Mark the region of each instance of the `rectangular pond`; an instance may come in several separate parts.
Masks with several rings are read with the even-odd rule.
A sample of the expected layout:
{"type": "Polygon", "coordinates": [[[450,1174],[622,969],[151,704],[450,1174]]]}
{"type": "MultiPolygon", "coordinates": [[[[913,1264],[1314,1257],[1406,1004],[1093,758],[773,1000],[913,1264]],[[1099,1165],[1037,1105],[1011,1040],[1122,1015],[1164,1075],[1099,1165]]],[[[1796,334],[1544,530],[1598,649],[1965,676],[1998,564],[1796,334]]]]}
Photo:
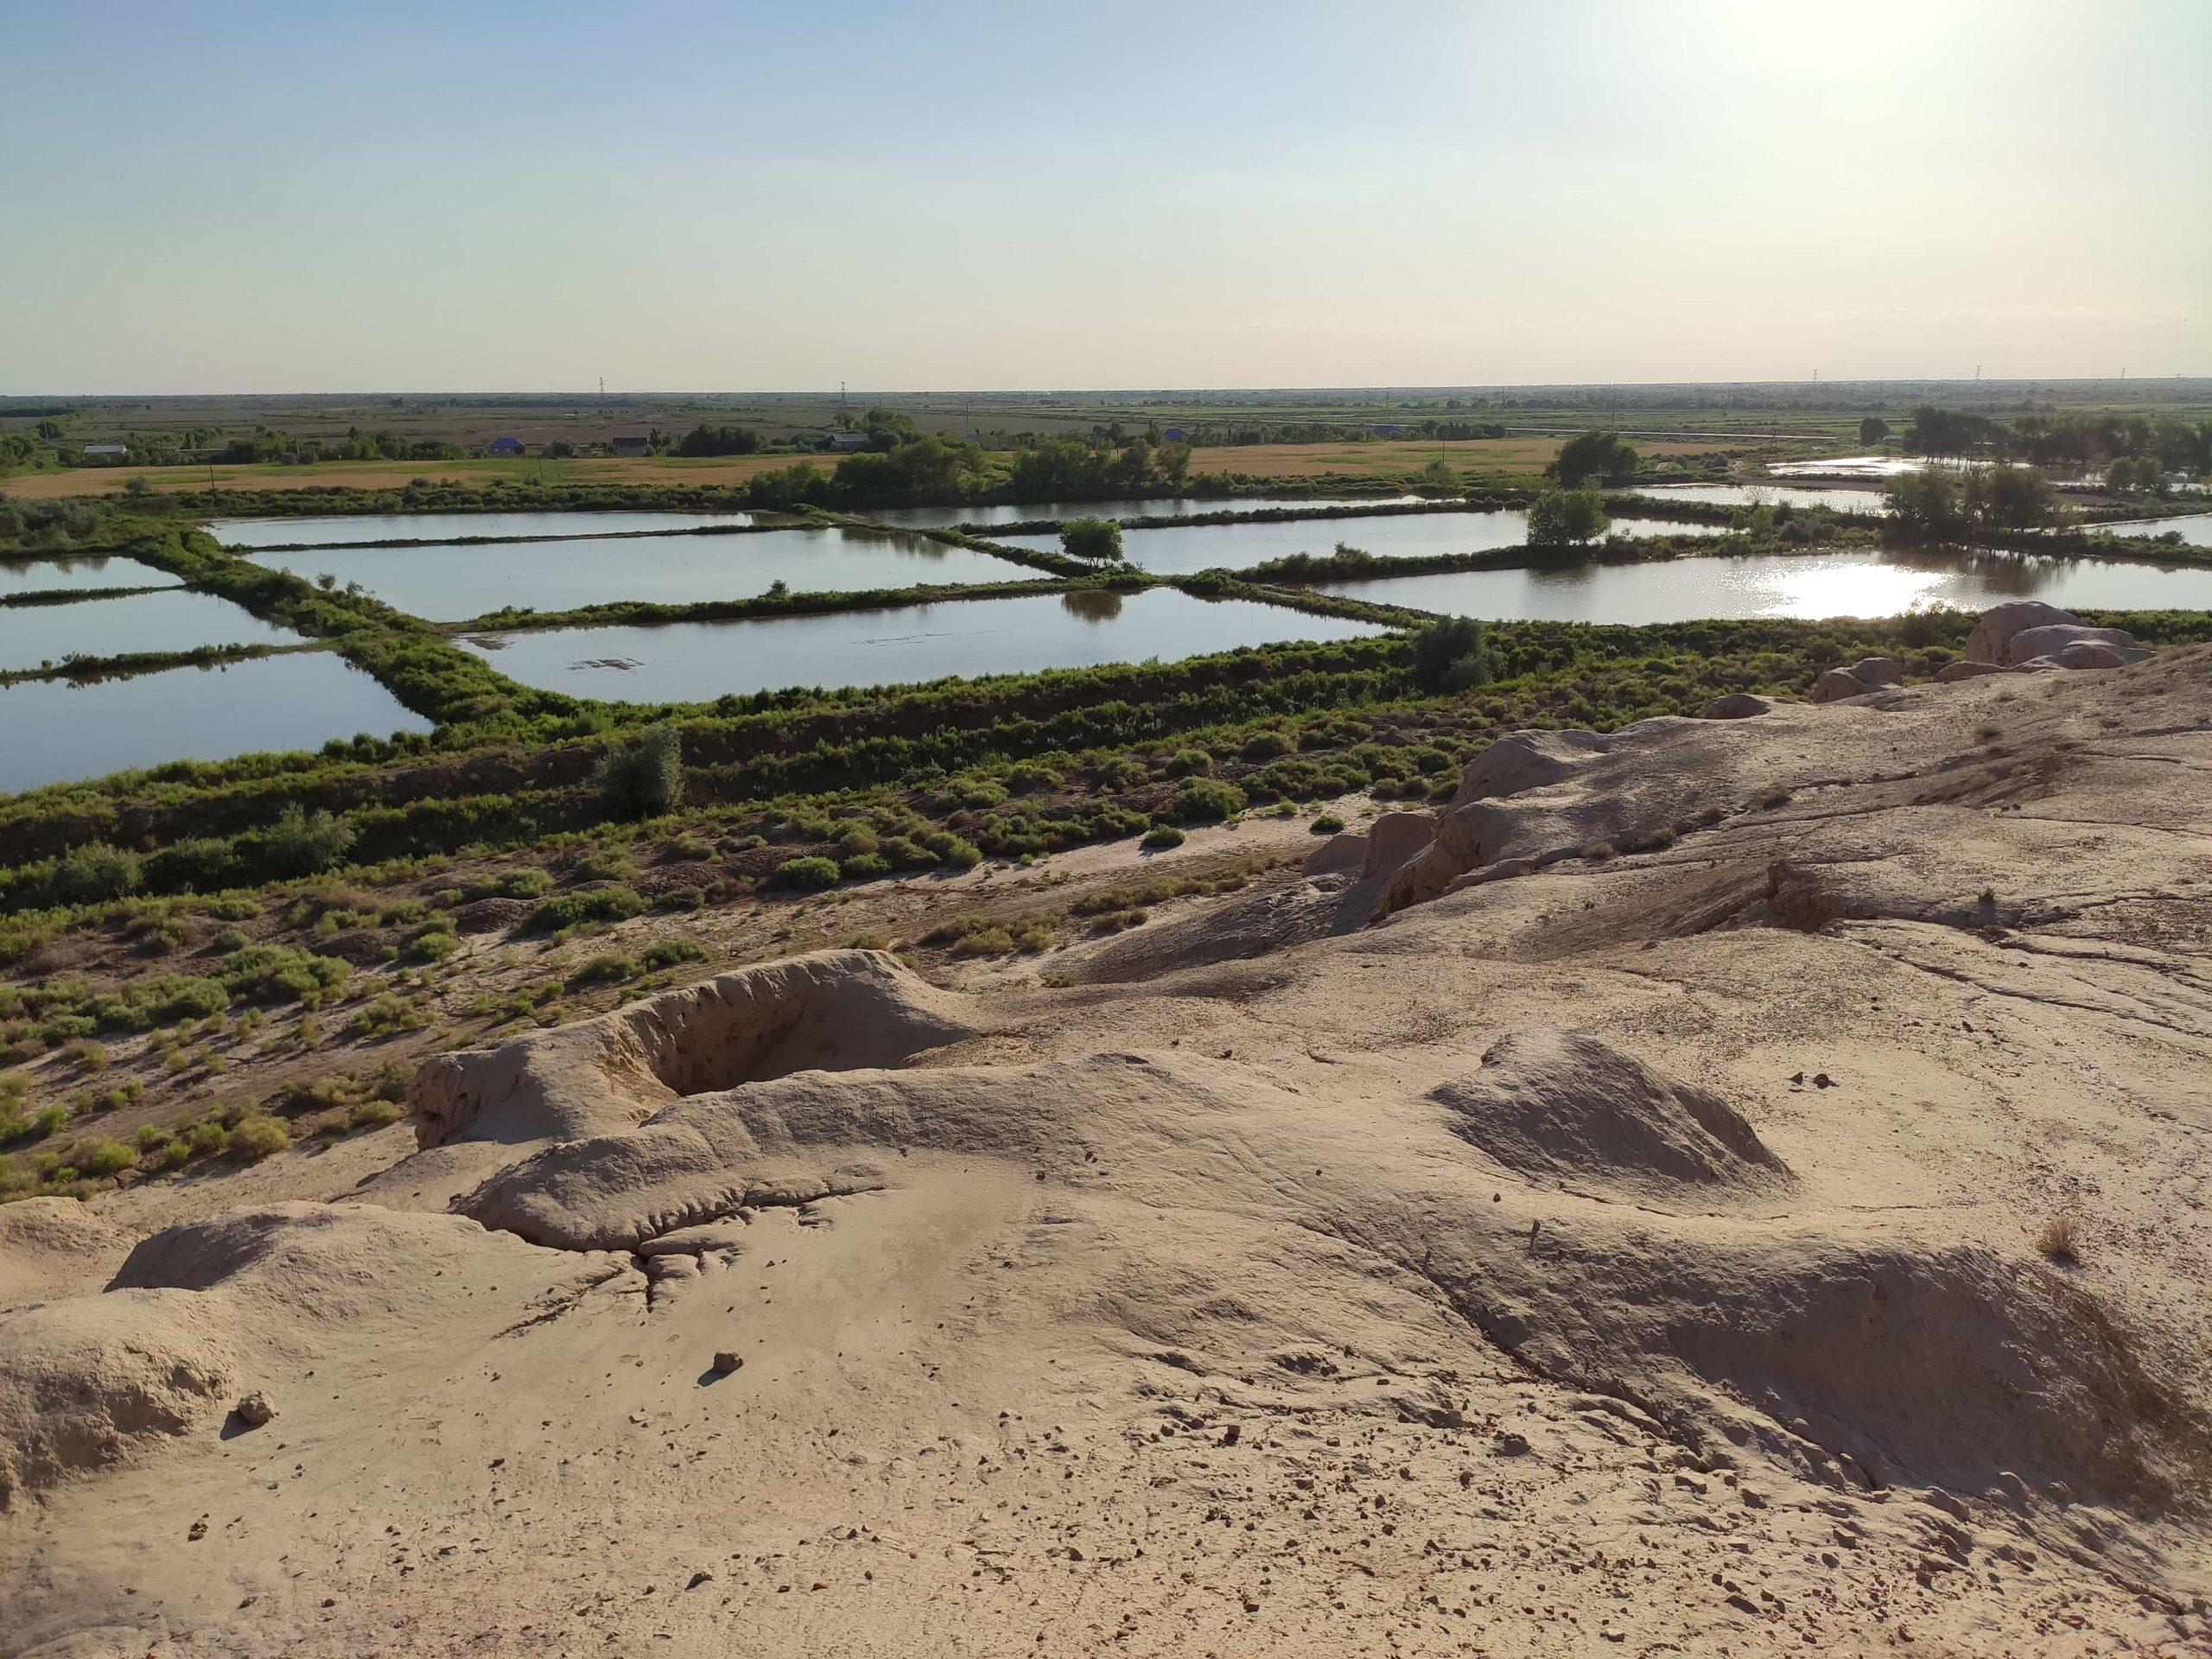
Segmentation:
{"type": "MultiPolygon", "coordinates": [[[[1415,557],[1519,546],[1527,540],[1528,514],[1511,509],[1198,525],[1129,531],[1123,535],[1124,558],[1148,570],[1165,575],[1185,575],[1212,568],[1239,569],[1303,551],[1326,556],[1340,541],[1382,557],[1415,557]]],[[[1633,537],[1721,534],[1727,527],[1653,519],[1614,519],[1611,533],[1633,537]]],[[[1002,538],[1010,546],[1059,550],[1059,537],[1049,535],[1012,535],[1002,538]]]]}
{"type": "Polygon", "coordinates": [[[1803,507],[1822,506],[1840,512],[1881,514],[1888,511],[1879,491],[1844,487],[1811,487],[1750,482],[1728,484],[1658,485],[1637,486],[1636,493],[1657,500],[1681,500],[1734,506],[1769,505],[1803,507]]]}
{"type": "Polygon", "coordinates": [[[133,558],[104,554],[56,556],[26,559],[0,558],[0,597],[28,592],[178,585],[180,579],[133,558]]]}
{"type": "Polygon", "coordinates": [[[1246,601],[1205,601],[1166,588],[1124,596],[1097,590],[999,600],[959,601],[886,610],[664,626],[559,629],[465,636],[460,643],[482,652],[499,671],[524,683],[582,697],[640,702],[710,701],[723,695],[803,686],[879,685],[1159,658],[1167,660],[1278,642],[1338,640],[1383,632],[1373,626],[1246,601]]]}
{"type": "Polygon", "coordinates": [[[226,546],[245,549],[277,545],[348,545],[396,540],[436,540],[467,537],[543,536],[556,537],[658,531],[751,522],[769,516],[743,512],[721,512],[597,511],[594,512],[436,512],[281,518],[216,519],[206,522],[201,527],[226,546]]]}
{"type": "Polygon", "coordinates": [[[189,667],[80,686],[48,680],[0,686],[0,791],[13,792],[50,783],[96,777],[128,767],[150,767],[180,759],[214,760],[244,753],[316,748],[331,738],[429,730],[429,723],[405,709],[378,682],[329,652],[309,652],[254,659],[213,668],[189,667]]]}
{"type": "Polygon", "coordinates": [[[197,592],[169,591],[48,605],[0,607],[0,671],[19,671],[60,662],[73,655],[100,658],[135,652],[187,651],[200,645],[299,643],[302,636],[263,621],[226,600],[197,592]]]}
{"type": "Polygon", "coordinates": [[[2162,537],[2170,533],[2177,534],[2184,544],[2200,548],[2212,547],[2212,514],[2193,514],[2147,521],[2113,523],[2091,527],[2118,536],[2148,538],[2162,537]]]}
{"type": "Polygon", "coordinates": [[[1047,573],[968,549],[948,546],[907,531],[809,527],[713,536],[666,536],[601,541],[557,541],[391,548],[325,548],[251,556],[312,580],[326,574],[360,587],[405,612],[441,620],[463,620],[509,607],[552,611],[626,600],[674,603],[754,597],[780,581],[795,592],[849,591],[928,585],[969,585],[1034,578],[1047,573]]]}
{"type": "Polygon", "coordinates": [[[1487,619],[1563,620],[1632,626],[1713,619],[1891,615],[1938,602],[1973,612],[2013,599],[2032,598],[2064,607],[2212,608],[2212,569],[2005,552],[1869,551],[1778,556],[1692,556],[1638,563],[1599,562],[1323,584],[1323,590],[1377,602],[1487,619]]]}
{"type": "MultiPolygon", "coordinates": [[[[1355,503],[1318,498],[1287,499],[1244,496],[1216,498],[1181,497],[1147,500],[1047,501],[1036,503],[892,508],[863,511],[858,515],[874,522],[914,529],[944,528],[958,524],[997,524],[1088,517],[1116,518],[1221,512],[1244,512],[1355,503]]],[[[1358,505],[1411,504],[1424,498],[1406,494],[1357,499],[1358,505]]]]}

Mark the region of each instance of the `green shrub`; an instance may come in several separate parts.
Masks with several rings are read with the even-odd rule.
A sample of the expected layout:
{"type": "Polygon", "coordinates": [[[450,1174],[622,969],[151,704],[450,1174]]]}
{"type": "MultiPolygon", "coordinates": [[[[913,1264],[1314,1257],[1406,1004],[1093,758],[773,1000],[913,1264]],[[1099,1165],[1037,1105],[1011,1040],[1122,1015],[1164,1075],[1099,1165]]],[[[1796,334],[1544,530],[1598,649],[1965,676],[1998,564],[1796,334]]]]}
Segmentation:
{"type": "Polygon", "coordinates": [[[407,998],[386,992],[372,998],[355,1014],[352,1028],[354,1034],[366,1038],[380,1037],[423,1027],[429,1023],[429,1014],[407,998]]]}
{"type": "Polygon", "coordinates": [[[1063,780],[1061,774],[1052,767],[1031,762],[1020,762],[1011,767],[1006,775],[1007,785],[1011,791],[1018,794],[1058,788],[1063,780]]]}
{"type": "Polygon", "coordinates": [[[197,836],[180,840],[150,855],[145,861],[144,874],[148,885],[160,892],[213,892],[239,879],[242,863],[232,842],[223,837],[197,836]]]}
{"type": "Polygon", "coordinates": [[[684,785],[680,736],[674,725],[663,724],[652,727],[611,748],[598,766],[594,781],[608,811],[618,817],[645,818],[665,816],[682,804],[684,785]]]}
{"type": "Polygon", "coordinates": [[[1291,739],[1281,731],[1270,729],[1256,733],[1244,742],[1242,751],[1243,758],[1248,761],[1261,762],[1290,753],[1294,747],[1291,739]]]}
{"type": "Polygon", "coordinates": [[[1006,786],[995,780],[987,779],[974,779],[962,781],[955,787],[954,795],[960,807],[973,810],[987,810],[1005,803],[1009,792],[1006,786]]]}
{"type": "Polygon", "coordinates": [[[982,851],[973,842],[947,831],[938,831],[925,837],[923,845],[945,865],[960,869],[972,868],[982,861],[982,851]]]}
{"type": "Polygon", "coordinates": [[[426,963],[442,961],[461,949],[461,941],[444,926],[432,925],[417,930],[401,949],[401,958],[410,963],[426,963]]]}
{"type": "Polygon", "coordinates": [[[621,953],[606,952],[593,957],[579,966],[569,975],[568,982],[572,987],[620,982],[636,977],[642,970],[637,960],[621,953]]]}
{"type": "Polygon", "coordinates": [[[1160,825],[1154,828],[1144,836],[1141,844],[1144,848],[1155,850],[1169,849],[1183,845],[1186,840],[1185,833],[1179,828],[1171,825],[1160,825]]]}
{"type": "Polygon", "coordinates": [[[889,861],[879,855],[871,853],[844,858],[838,866],[840,877],[849,880],[866,880],[877,878],[888,874],[891,868],[889,861]]]}
{"type": "Polygon", "coordinates": [[[92,904],[120,899],[139,888],[143,877],[143,861],[134,853],[97,841],[73,849],[64,855],[54,870],[54,885],[57,897],[67,904],[92,904]]]}
{"type": "Polygon", "coordinates": [[[399,1121],[406,1115],[400,1104],[381,1098],[373,1098],[353,1104],[348,1110],[348,1122],[351,1128],[359,1130],[385,1127],[399,1121]]]}
{"type": "Polygon", "coordinates": [[[209,941],[210,948],[219,954],[228,954],[245,948],[250,942],[248,936],[242,931],[234,927],[226,927],[217,931],[209,941]]]}
{"type": "Polygon", "coordinates": [[[88,1022],[99,1029],[135,1031],[219,1014],[230,1007],[232,995],[221,980],[201,976],[163,974],[126,982],[117,992],[93,996],[80,1004],[88,1022]]]}
{"type": "Polygon", "coordinates": [[[923,944],[950,946],[955,954],[964,956],[1004,955],[1016,951],[1034,952],[1047,949],[1052,941],[1055,919],[1048,915],[1033,914],[1002,919],[972,914],[955,918],[934,928],[922,938],[923,944]]]}
{"type": "Polygon", "coordinates": [[[264,1113],[250,1112],[243,1116],[230,1128],[227,1139],[228,1151],[244,1162],[257,1162],[285,1148],[290,1144],[290,1134],[283,1122],[264,1113]]]}
{"type": "Polygon", "coordinates": [[[577,861],[571,871],[571,879],[583,881],[627,880],[638,874],[638,865],[626,847],[610,847],[594,850],[577,861]]]}
{"type": "Polygon", "coordinates": [[[1169,778],[1182,778],[1211,774],[1214,764],[1212,756],[1205,750],[1195,748],[1187,748],[1176,752],[1169,757],[1163,769],[1169,778]]]}
{"type": "Polygon", "coordinates": [[[585,923],[623,919],[643,913],[647,907],[644,899],[628,886],[615,885],[570,892],[541,904],[525,924],[531,931],[550,932],[585,923]]]}
{"type": "Polygon", "coordinates": [[[841,878],[840,866],[825,857],[806,856],[786,861],[779,865],[775,873],[775,880],[780,885],[803,889],[817,890],[834,887],[841,878]]]}
{"type": "Polygon", "coordinates": [[[1177,815],[1187,820],[1216,821],[1229,817],[1244,807],[1246,798],[1243,791],[1233,785],[1209,778],[1191,778],[1178,791],[1175,804],[1177,815]]]}
{"type": "Polygon", "coordinates": [[[643,951],[642,959],[647,969],[662,969],[679,963],[702,959],[706,952],[691,940],[680,938],[658,941],[643,951]]]}
{"type": "Polygon", "coordinates": [[[1414,636],[1412,677],[1418,687],[1428,692],[1458,692],[1488,683],[1494,676],[1494,665],[1482,623],[1467,618],[1440,618],[1422,626],[1414,636]]]}
{"type": "Polygon", "coordinates": [[[262,944],[234,951],[221,959],[219,984],[230,996],[267,1001],[297,1000],[314,1007],[326,993],[341,988],[351,976],[351,968],[342,960],[284,947],[262,944]]]}
{"type": "Polygon", "coordinates": [[[260,836],[262,859],[273,872],[283,876],[296,877],[321,874],[342,863],[355,838],[352,827],[321,808],[310,814],[296,802],[284,808],[276,823],[260,836]]]}
{"type": "Polygon", "coordinates": [[[1345,827],[1343,819],[1329,813],[1315,817],[1309,825],[1309,831],[1315,835],[1335,835],[1342,832],[1345,827]]]}
{"type": "Polygon", "coordinates": [[[111,1176],[137,1163],[138,1153],[134,1147],[118,1140],[101,1138],[75,1148],[73,1155],[77,1166],[83,1174],[97,1179],[111,1176]]]}
{"type": "Polygon", "coordinates": [[[524,899],[537,899],[550,892],[553,884],[551,876],[542,868],[526,868],[506,872],[500,876],[495,885],[494,890],[499,896],[524,899]]]}
{"type": "Polygon", "coordinates": [[[885,839],[880,845],[880,855],[893,868],[906,870],[935,868],[942,861],[937,854],[918,842],[903,836],[895,836],[885,839]]]}

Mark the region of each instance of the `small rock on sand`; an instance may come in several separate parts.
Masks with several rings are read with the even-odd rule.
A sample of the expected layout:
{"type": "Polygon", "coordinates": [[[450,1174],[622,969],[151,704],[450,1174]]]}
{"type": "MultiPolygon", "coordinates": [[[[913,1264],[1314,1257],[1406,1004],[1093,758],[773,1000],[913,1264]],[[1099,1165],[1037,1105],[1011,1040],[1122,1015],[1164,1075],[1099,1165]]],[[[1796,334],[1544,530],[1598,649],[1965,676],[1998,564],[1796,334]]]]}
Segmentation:
{"type": "Polygon", "coordinates": [[[264,1392],[257,1390],[242,1397],[235,1407],[236,1414],[246,1426],[257,1427],[268,1422],[277,1414],[264,1392]]]}
{"type": "Polygon", "coordinates": [[[712,1368],[717,1374],[727,1375],[736,1372],[743,1364],[742,1357],[734,1351],[717,1351],[713,1357],[712,1368]]]}

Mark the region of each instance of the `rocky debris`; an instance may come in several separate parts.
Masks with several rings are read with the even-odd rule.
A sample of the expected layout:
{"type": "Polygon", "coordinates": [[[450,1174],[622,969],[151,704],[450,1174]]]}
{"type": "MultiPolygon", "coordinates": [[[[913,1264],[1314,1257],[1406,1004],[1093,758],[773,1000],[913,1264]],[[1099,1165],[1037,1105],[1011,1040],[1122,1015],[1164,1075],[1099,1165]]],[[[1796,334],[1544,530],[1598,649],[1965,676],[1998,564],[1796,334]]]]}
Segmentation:
{"type": "Polygon", "coordinates": [[[1370,838],[1363,833],[1341,831],[1313,849],[1302,862],[1301,872],[1307,876],[1355,872],[1362,868],[1367,857],[1370,838]]]}
{"type": "Polygon", "coordinates": [[[2031,666],[2049,664],[2071,668],[2113,667],[2147,659],[2153,652],[2137,645],[2131,633],[2122,629],[2092,626],[2076,622],[2025,628],[2014,634],[2007,647],[2013,664],[2031,666]]]}
{"type": "Polygon", "coordinates": [[[1521,1174],[1659,1192],[1680,1185],[1763,1192],[1790,1179],[1787,1166],[1765,1147],[1742,1116],[1716,1095],[1662,1073],[1596,1037],[1573,1032],[1539,1030],[1512,1033],[1491,1046],[1478,1072],[1435,1090],[1431,1096],[1452,1113],[1451,1131],[1521,1174]]]}
{"type": "Polygon", "coordinates": [[[251,1427],[258,1427],[270,1421],[277,1413],[264,1393],[257,1390],[241,1397],[233,1409],[240,1421],[251,1427]]]}
{"type": "Polygon", "coordinates": [[[1993,674],[2014,674],[2024,673],[2029,671],[2010,665],[1967,660],[1961,660],[1947,664],[1937,671],[1934,677],[1938,683],[1949,683],[1993,674]]]}
{"type": "Polygon", "coordinates": [[[1724,695],[1708,702],[1700,714],[1700,718],[1710,720],[1732,720],[1750,718],[1766,714],[1777,707],[1780,700],[1751,693],[1736,692],[1724,695]]]}
{"type": "Polygon", "coordinates": [[[1787,859],[1771,861],[1766,873],[1765,901],[1763,920],[1806,931],[1817,931],[1850,913],[1851,905],[1834,882],[1820,868],[1798,866],[1787,859]]]}
{"type": "Polygon", "coordinates": [[[730,973],[657,995],[594,1019],[430,1059],[413,1079],[409,1098],[423,1148],[461,1137],[512,1141],[575,1137],[637,1122],[673,1099],[804,1070],[842,1070],[898,1065],[925,1050],[976,1034],[979,1026],[967,998],[933,988],[886,951],[823,951],[730,973]]]}
{"type": "Polygon", "coordinates": [[[1903,684],[1903,664],[1890,658],[1867,658],[1848,665],[1834,667],[1823,671],[1815,682],[1811,701],[1817,704],[1866,695],[1874,690],[1903,684]]]}
{"type": "Polygon", "coordinates": [[[2148,659],[2154,652],[2139,645],[2126,630],[2091,626],[2069,613],[2039,601],[2024,601],[2000,605],[1984,613],[1969,636],[1965,650],[1965,662],[1991,667],[2088,669],[2118,667],[2148,659]]]}
{"type": "Polygon", "coordinates": [[[734,1351],[716,1351],[713,1357],[711,1369],[719,1375],[733,1374],[742,1367],[744,1362],[741,1355],[734,1351]]]}
{"type": "Polygon", "coordinates": [[[1360,874],[1364,878],[1395,869],[1421,851],[1435,836],[1439,817],[1433,811],[1389,811],[1379,816],[1370,829],[1360,874]]]}
{"type": "Polygon", "coordinates": [[[2078,617],[2039,601],[2024,600],[2005,602],[1982,613],[1969,633],[1961,654],[1967,662],[2003,665],[2015,661],[2009,648],[2014,636],[2025,629],[2056,624],[2080,626],[2078,617]]]}

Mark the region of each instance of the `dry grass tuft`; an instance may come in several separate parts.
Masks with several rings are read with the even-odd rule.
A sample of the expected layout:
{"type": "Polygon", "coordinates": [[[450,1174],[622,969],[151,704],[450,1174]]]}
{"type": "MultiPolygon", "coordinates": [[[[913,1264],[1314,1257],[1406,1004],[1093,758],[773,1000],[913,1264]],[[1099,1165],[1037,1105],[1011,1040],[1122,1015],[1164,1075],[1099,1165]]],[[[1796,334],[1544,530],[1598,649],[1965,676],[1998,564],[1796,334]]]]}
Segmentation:
{"type": "Polygon", "coordinates": [[[2059,1215],[2048,1221],[2036,1240],[2037,1251],[2054,1263],[2063,1266],[2073,1265],[2079,1261],[2080,1232],[2077,1223],[2071,1216],[2059,1215]]]}

